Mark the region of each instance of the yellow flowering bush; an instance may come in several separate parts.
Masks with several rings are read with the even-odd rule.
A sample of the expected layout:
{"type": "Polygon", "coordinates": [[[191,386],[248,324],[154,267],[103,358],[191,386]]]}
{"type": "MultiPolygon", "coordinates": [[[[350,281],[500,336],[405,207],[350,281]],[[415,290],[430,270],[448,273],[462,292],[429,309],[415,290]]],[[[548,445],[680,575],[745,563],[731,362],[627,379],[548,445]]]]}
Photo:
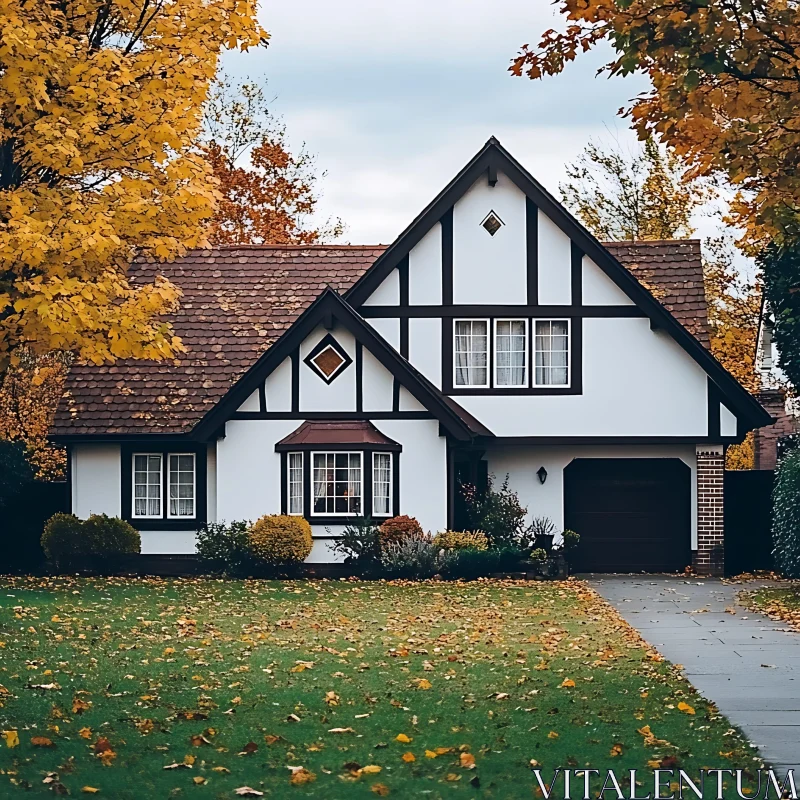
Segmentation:
{"type": "Polygon", "coordinates": [[[461,550],[468,549],[472,550],[483,551],[488,549],[488,539],[485,533],[481,531],[455,531],[448,530],[438,533],[434,539],[434,544],[441,549],[454,550],[461,550]]]}
{"type": "Polygon", "coordinates": [[[310,554],[312,547],[312,536],[310,524],[302,517],[286,515],[265,515],[256,521],[250,528],[247,535],[250,553],[255,560],[264,564],[276,566],[302,563],[310,554]]]}

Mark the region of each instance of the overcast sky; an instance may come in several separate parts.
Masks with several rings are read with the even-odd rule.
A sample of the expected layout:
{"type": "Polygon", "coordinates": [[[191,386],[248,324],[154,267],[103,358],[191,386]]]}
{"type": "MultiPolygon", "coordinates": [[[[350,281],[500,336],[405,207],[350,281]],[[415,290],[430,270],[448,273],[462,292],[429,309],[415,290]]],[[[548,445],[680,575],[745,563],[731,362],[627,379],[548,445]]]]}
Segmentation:
{"type": "Polygon", "coordinates": [[[561,76],[540,81],[512,78],[506,69],[522,42],[535,42],[543,31],[558,24],[549,0],[405,0],[395,3],[360,0],[309,0],[280,4],[262,0],[261,19],[273,38],[267,49],[225,56],[227,72],[266,81],[274,112],[284,118],[293,146],[305,142],[327,175],[322,183],[321,215],[341,217],[347,227],[342,241],[364,244],[390,243],[493,134],[554,194],[568,164],[574,160],[589,138],[617,138],[627,146],[635,139],[615,112],[646,85],[643,80],[594,77],[604,53],[584,55],[561,76]]]}

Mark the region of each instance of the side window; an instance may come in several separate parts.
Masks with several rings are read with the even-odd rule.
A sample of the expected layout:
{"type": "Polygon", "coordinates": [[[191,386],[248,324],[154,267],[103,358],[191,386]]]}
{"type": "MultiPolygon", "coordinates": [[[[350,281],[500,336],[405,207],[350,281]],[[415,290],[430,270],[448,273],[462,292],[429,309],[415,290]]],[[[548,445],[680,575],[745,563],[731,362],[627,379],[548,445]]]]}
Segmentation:
{"type": "Polygon", "coordinates": [[[454,331],[454,386],[485,387],[489,387],[489,320],[455,320],[454,331]]]}
{"type": "Polygon", "coordinates": [[[534,386],[570,386],[569,339],[569,320],[535,320],[534,355],[534,386]]]}

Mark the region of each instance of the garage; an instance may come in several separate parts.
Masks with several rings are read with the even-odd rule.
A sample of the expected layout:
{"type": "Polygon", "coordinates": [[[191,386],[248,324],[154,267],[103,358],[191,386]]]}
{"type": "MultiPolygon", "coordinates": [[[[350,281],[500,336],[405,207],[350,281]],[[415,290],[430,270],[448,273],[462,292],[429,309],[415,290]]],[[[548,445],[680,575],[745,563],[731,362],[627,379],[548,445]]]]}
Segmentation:
{"type": "Polygon", "coordinates": [[[581,541],[573,560],[572,569],[576,572],[673,572],[683,570],[691,561],[691,469],[679,459],[576,459],[564,469],[565,528],[577,531],[581,536],[581,541]]]}

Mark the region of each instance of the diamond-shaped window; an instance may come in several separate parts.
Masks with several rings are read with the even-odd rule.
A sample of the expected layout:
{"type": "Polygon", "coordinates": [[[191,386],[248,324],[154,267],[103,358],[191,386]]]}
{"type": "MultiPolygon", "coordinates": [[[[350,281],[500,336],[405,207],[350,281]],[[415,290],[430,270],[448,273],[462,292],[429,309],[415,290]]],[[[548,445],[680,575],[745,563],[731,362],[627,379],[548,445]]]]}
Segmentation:
{"type": "Polygon", "coordinates": [[[323,379],[326,383],[330,383],[349,366],[352,360],[330,333],[318,344],[306,358],[305,363],[323,379]]]}
{"type": "Polygon", "coordinates": [[[491,211],[486,217],[481,224],[484,229],[492,236],[496,234],[504,224],[497,214],[493,211],[491,211]]]}

